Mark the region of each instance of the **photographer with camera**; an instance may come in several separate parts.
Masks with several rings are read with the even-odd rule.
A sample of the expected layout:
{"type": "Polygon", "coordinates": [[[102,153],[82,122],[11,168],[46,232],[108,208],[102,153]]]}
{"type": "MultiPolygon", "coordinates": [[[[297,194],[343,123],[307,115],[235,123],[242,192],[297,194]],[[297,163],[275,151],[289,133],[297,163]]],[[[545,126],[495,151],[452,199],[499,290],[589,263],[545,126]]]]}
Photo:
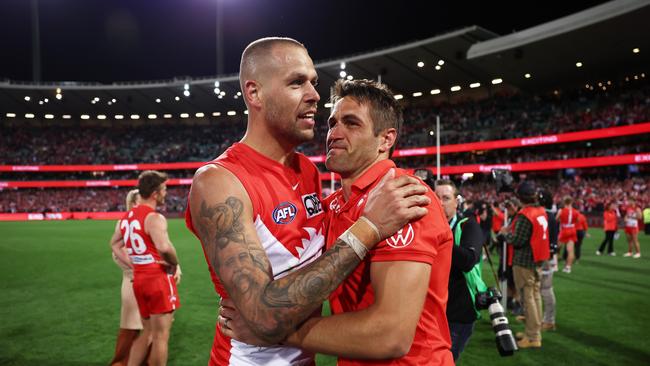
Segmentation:
{"type": "Polygon", "coordinates": [[[452,344],[451,351],[456,362],[469,340],[473,331],[474,322],[481,316],[475,305],[476,293],[485,292],[487,288],[481,277],[481,253],[483,238],[481,229],[473,214],[468,217],[458,214],[458,191],[452,180],[442,179],[436,181],[433,188],[440,201],[452,231],[454,242],[448,288],[449,294],[446,314],[448,320],[452,344]]]}
{"type": "Polygon", "coordinates": [[[536,191],[531,182],[523,181],[517,188],[515,193],[524,206],[515,217],[512,227],[513,231],[507,233],[505,228],[501,232],[506,235],[507,242],[514,249],[513,260],[513,274],[516,287],[523,291],[522,297],[524,303],[525,325],[525,332],[517,342],[518,348],[541,348],[542,342],[541,332],[542,324],[542,303],[540,291],[542,272],[542,266],[550,257],[548,226],[548,217],[544,209],[537,205],[536,191]]]}

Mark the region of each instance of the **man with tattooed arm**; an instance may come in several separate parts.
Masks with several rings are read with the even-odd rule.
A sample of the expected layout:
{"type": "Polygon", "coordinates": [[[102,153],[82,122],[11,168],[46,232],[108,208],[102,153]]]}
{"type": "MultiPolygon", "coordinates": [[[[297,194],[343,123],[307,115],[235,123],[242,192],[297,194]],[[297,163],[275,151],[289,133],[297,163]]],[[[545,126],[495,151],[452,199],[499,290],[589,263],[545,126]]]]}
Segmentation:
{"type": "MultiPolygon", "coordinates": [[[[282,341],[313,313],[319,310],[323,301],[361,261],[369,249],[410,221],[426,215],[430,198],[423,196],[427,188],[408,175],[394,178],[394,170],[390,170],[368,196],[361,216],[323,252],[325,243],[319,171],[305,156],[295,152],[295,147],[313,138],[317,103],[321,99],[315,88],[318,78],[312,61],[303,45],[290,38],[263,38],[252,43],[243,51],[240,70],[240,87],[249,112],[246,135],[219,157],[197,171],[191,187],[186,216],[187,226],[200,238],[216,290],[223,299],[229,299],[239,312],[239,317],[264,344],[276,344],[282,341]]],[[[209,365],[248,364],[263,365],[308,365],[314,363],[313,353],[300,348],[281,345],[257,347],[228,338],[217,326],[209,365]]]]}
{"type": "MultiPolygon", "coordinates": [[[[431,191],[427,191],[431,201],[425,216],[411,222],[372,249],[364,260],[329,298],[333,316],[313,317],[304,322],[297,331],[282,342],[311,351],[339,356],[338,365],[453,365],[450,337],[445,311],[448,297],[448,282],[451,262],[452,236],[439,201],[431,191]]],[[[366,202],[373,188],[382,184],[381,180],[386,171],[395,170],[397,176],[407,174],[390,160],[402,121],[401,108],[385,85],[367,80],[338,81],[332,93],[333,106],[328,122],[326,166],[340,175],[342,188],[326,198],[326,239],[328,249],[340,234],[349,228],[367,209],[366,202]]],[[[224,334],[251,344],[260,344],[256,334],[249,329],[229,300],[224,300],[220,321],[224,334]]]]}

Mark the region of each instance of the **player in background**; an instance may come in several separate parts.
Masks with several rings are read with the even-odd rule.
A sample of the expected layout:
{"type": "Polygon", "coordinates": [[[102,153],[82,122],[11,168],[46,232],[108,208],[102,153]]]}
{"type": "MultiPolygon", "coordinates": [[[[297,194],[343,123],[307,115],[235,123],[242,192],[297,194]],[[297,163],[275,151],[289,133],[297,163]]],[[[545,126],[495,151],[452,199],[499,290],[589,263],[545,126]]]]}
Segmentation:
{"type": "Polygon", "coordinates": [[[138,190],[141,196],[141,203],[127,212],[116,229],[110,242],[114,253],[124,263],[130,262],[133,267],[134,277],[133,288],[143,322],[143,333],[133,343],[128,362],[128,366],[140,366],[144,360],[151,344],[151,349],[148,361],[150,365],[166,365],[168,354],[168,340],[173,318],[173,312],[180,307],[176,284],[180,276],[176,251],[168,236],[166,218],[161,214],[156,212],[156,208],[164,204],[167,190],[166,186],[167,174],[155,171],[146,171],[140,174],[138,181],[138,190]]]}

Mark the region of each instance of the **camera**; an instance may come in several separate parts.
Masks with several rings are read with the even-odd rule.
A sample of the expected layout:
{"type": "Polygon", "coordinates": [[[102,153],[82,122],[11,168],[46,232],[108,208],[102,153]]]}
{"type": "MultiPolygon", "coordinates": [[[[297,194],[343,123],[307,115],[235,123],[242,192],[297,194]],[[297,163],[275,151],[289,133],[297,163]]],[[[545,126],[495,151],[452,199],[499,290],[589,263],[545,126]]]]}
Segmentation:
{"type": "Polygon", "coordinates": [[[475,301],[476,308],[480,310],[484,309],[488,309],[492,325],[493,330],[495,334],[495,339],[498,351],[501,356],[511,356],[518,350],[517,345],[511,330],[509,327],[509,323],[504,310],[499,302],[502,297],[501,293],[495,287],[490,287],[484,292],[478,292],[475,301]]]}
{"type": "Polygon", "coordinates": [[[497,193],[508,192],[513,192],[514,190],[513,186],[514,180],[510,171],[503,169],[492,169],[492,175],[496,183],[496,189],[497,193]]]}
{"type": "Polygon", "coordinates": [[[414,175],[419,178],[430,187],[435,190],[435,176],[431,170],[424,168],[419,168],[414,170],[414,175]]]}

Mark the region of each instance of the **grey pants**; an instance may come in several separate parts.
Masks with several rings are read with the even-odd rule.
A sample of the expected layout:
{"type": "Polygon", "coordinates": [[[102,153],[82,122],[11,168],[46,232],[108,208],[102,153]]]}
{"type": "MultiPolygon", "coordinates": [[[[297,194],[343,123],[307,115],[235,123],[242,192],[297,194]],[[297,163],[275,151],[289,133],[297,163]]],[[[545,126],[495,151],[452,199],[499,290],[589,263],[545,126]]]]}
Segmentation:
{"type": "Polygon", "coordinates": [[[540,289],[543,305],[543,323],[547,323],[554,324],[555,322],[556,300],[553,288],[553,273],[554,275],[553,267],[555,260],[552,258],[542,266],[541,284],[540,289]]]}

